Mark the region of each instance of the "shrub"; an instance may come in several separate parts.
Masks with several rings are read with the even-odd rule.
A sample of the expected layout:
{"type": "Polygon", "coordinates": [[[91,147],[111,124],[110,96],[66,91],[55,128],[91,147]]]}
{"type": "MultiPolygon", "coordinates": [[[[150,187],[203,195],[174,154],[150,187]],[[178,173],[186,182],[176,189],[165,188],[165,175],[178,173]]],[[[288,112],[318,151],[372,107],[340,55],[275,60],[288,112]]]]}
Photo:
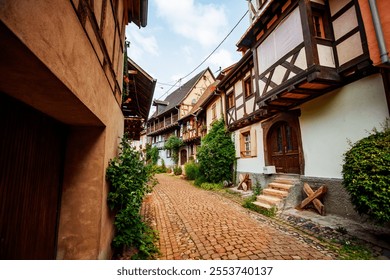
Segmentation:
{"type": "Polygon", "coordinates": [[[355,143],[350,150],[345,153],[342,173],[343,175],[343,185],[350,195],[352,203],[359,214],[366,214],[376,222],[382,224],[390,221],[390,131],[390,127],[385,127],[383,132],[375,131],[368,136],[355,143]]]}
{"type": "Polygon", "coordinates": [[[233,176],[232,168],[235,161],[235,148],[229,133],[225,130],[225,124],[223,119],[222,119],[214,123],[209,133],[202,139],[202,143],[198,153],[198,158],[200,167],[200,171],[204,176],[207,182],[216,183],[222,182],[225,180],[232,181],[232,174],[233,176]]]}
{"type": "Polygon", "coordinates": [[[106,177],[110,185],[110,191],[108,195],[108,206],[116,212],[114,224],[116,229],[116,233],[112,243],[114,248],[122,250],[125,248],[136,248],[139,253],[133,257],[137,258],[151,258],[158,250],[154,243],[156,236],[153,230],[146,224],[142,220],[140,213],[141,205],[145,194],[151,191],[151,187],[147,184],[151,179],[151,173],[148,172],[150,168],[146,167],[140,158],[140,154],[130,145],[126,136],[124,136],[120,144],[120,155],[110,161],[106,171],[106,177]]]}
{"type": "Polygon", "coordinates": [[[200,188],[207,190],[218,190],[223,188],[223,184],[219,183],[211,183],[205,182],[200,185],[200,188]]]}
{"type": "Polygon", "coordinates": [[[146,149],[146,162],[151,164],[156,166],[159,158],[159,151],[157,147],[151,147],[151,145],[149,144],[147,144],[146,149]]]}
{"type": "Polygon", "coordinates": [[[199,176],[195,178],[194,185],[199,187],[204,183],[206,182],[206,179],[204,175],[203,174],[199,174],[199,176]]]}
{"type": "Polygon", "coordinates": [[[182,173],[182,168],[179,166],[173,168],[174,174],[175,175],[181,175],[182,173]]]}
{"type": "Polygon", "coordinates": [[[195,180],[199,175],[199,165],[197,164],[192,161],[188,162],[184,165],[184,167],[186,176],[188,180],[195,180]]]}
{"type": "Polygon", "coordinates": [[[171,135],[165,143],[164,148],[166,150],[170,150],[171,152],[171,156],[175,164],[178,164],[179,157],[179,153],[180,147],[182,147],[184,143],[183,142],[181,139],[176,136],[173,135],[172,137],[171,135]]]}

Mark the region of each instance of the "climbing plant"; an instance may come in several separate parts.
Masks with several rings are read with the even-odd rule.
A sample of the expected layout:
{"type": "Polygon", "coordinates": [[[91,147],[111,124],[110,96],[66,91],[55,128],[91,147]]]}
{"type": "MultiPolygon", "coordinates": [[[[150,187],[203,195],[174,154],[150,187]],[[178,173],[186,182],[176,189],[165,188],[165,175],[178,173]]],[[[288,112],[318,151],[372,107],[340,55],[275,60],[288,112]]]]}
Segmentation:
{"type": "Polygon", "coordinates": [[[223,118],[214,123],[209,133],[202,139],[201,146],[198,151],[197,156],[199,163],[200,173],[204,176],[206,181],[212,183],[219,183],[225,180],[230,181],[232,180],[233,173],[232,168],[235,161],[235,148],[230,135],[225,128],[225,124],[223,118]]]}
{"type": "Polygon", "coordinates": [[[140,154],[131,146],[126,135],[121,139],[119,156],[110,160],[109,165],[106,171],[106,177],[110,185],[110,191],[108,195],[108,206],[116,212],[114,224],[116,231],[112,244],[115,249],[123,250],[125,248],[136,248],[138,253],[133,258],[148,259],[158,252],[157,247],[153,244],[157,237],[156,233],[145,223],[142,220],[140,210],[144,196],[151,191],[150,180],[152,176],[147,166],[145,166],[140,158],[140,154]]]}
{"type": "Polygon", "coordinates": [[[353,144],[350,150],[345,153],[342,173],[343,175],[343,185],[350,195],[351,201],[358,213],[367,215],[375,221],[379,223],[385,223],[390,221],[390,130],[388,120],[382,131],[374,130],[370,135],[360,140],[353,144]]]}
{"type": "Polygon", "coordinates": [[[182,140],[176,136],[173,135],[168,138],[169,139],[165,142],[164,149],[166,150],[170,150],[171,152],[171,156],[175,164],[177,165],[179,160],[179,150],[184,144],[182,140]]]}

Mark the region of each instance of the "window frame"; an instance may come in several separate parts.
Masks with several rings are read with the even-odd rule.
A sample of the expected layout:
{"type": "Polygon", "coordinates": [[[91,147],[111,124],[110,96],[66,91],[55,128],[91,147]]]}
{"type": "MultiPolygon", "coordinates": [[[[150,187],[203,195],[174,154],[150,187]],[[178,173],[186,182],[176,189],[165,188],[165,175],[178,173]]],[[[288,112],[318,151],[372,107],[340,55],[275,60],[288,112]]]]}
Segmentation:
{"type": "Polygon", "coordinates": [[[252,146],[251,139],[251,133],[250,129],[246,129],[248,130],[241,131],[240,134],[240,156],[244,158],[250,158],[251,156],[251,144],[252,146]]]}
{"type": "Polygon", "coordinates": [[[248,77],[243,80],[243,84],[244,94],[245,98],[250,98],[253,94],[253,90],[251,89],[253,89],[251,76],[248,77]]]}

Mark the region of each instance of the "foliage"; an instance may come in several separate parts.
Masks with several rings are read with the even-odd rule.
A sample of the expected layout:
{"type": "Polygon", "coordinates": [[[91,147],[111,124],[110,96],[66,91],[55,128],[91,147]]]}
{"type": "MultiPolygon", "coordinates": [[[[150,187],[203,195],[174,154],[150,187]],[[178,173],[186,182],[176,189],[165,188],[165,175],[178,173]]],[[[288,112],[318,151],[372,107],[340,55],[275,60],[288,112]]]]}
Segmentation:
{"type": "Polygon", "coordinates": [[[195,180],[199,175],[199,165],[192,161],[188,161],[184,166],[186,176],[188,180],[195,180]]]}
{"type": "Polygon", "coordinates": [[[225,180],[232,181],[232,168],[235,161],[235,148],[229,133],[225,130],[225,124],[223,119],[222,119],[214,123],[209,133],[202,139],[202,143],[197,154],[200,166],[200,172],[204,175],[207,182],[218,183],[225,180]]]}
{"type": "Polygon", "coordinates": [[[167,168],[163,166],[153,165],[151,165],[151,172],[154,174],[166,173],[167,172],[167,168]]]}
{"type": "Polygon", "coordinates": [[[116,234],[113,240],[112,244],[114,248],[119,249],[130,248],[134,247],[138,249],[138,254],[134,257],[143,258],[151,258],[153,254],[158,251],[154,244],[157,235],[142,220],[140,213],[142,202],[145,194],[151,191],[151,187],[148,183],[151,178],[150,168],[146,167],[142,162],[139,153],[129,144],[126,134],[119,145],[120,152],[119,156],[111,160],[106,171],[106,177],[110,184],[110,191],[108,195],[108,201],[109,207],[116,212],[114,224],[116,229],[116,234]]]}
{"type": "Polygon", "coordinates": [[[362,139],[355,143],[350,150],[345,153],[342,173],[343,175],[343,185],[350,195],[352,203],[359,214],[366,214],[375,221],[382,224],[390,221],[390,131],[390,127],[385,127],[383,132],[379,132],[375,130],[369,136],[362,139]]]}
{"type": "Polygon", "coordinates": [[[374,259],[374,257],[371,251],[367,248],[366,247],[359,244],[355,244],[354,242],[346,241],[344,243],[338,251],[339,256],[340,254],[340,259],[347,260],[369,260],[374,259]]]}
{"type": "Polygon", "coordinates": [[[171,135],[165,143],[164,148],[164,149],[172,151],[171,152],[171,156],[173,160],[176,165],[178,164],[179,156],[179,150],[184,144],[182,140],[176,136],[172,135],[172,137],[171,135]]]}
{"type": "Polygon", "coordinates": [[[149,144],[147,144],[146,147],[146,161],[148,164],[157,165],[157,164],[159,157],[159,151],[157,147],[153,147],[149,144]]]}
{"type": "Polygon", "coordinates": [[[182,173],[182,168],[179,166],[173,168],[174,175],[181,175],[182,173]]]}
{"type": "Polygon", "coordinates": [[[268,217],[273,217],[276,215],[277,211],[278,210],[274,207],[273,207],[270,209],[265,209],[254,204],[253,202],[256,201],[256,195],[252,195],[251,197],[245,199],[243,203],[242,204],[243,207],[249,209],[253,211],[261,214],[268,217]]]}
{"type": "Polygon", "coordinates": [[[211,183],[205,182],[200,185],[200,188],[207,190],[218,190],[223,189],[223,184],[221,183],[211,183]]]}
{"type": "Polygon", "coordinates": [[[200,173],[199,172],[199,176],[195,178],[194,185],[199,187],[204,183],[206,182],[206,179],[204,175],[200,173]]]}

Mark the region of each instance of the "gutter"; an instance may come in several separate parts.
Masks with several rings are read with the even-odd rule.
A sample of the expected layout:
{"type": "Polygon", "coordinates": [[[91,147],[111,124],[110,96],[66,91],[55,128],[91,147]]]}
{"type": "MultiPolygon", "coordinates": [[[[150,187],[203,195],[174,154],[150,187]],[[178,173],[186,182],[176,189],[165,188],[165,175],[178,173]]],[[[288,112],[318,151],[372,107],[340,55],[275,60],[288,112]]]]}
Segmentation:
{"type": "Polygon", "coordinates": [[[389,61],[388,52],[386,48],[386,45],[383,33],[377,6],[376,4],[376,0],[369,0],[370,10],[371,8],[371,13],[377,40],[380,53],[381,62],[384,64],[389,64],[389,61]]]}

